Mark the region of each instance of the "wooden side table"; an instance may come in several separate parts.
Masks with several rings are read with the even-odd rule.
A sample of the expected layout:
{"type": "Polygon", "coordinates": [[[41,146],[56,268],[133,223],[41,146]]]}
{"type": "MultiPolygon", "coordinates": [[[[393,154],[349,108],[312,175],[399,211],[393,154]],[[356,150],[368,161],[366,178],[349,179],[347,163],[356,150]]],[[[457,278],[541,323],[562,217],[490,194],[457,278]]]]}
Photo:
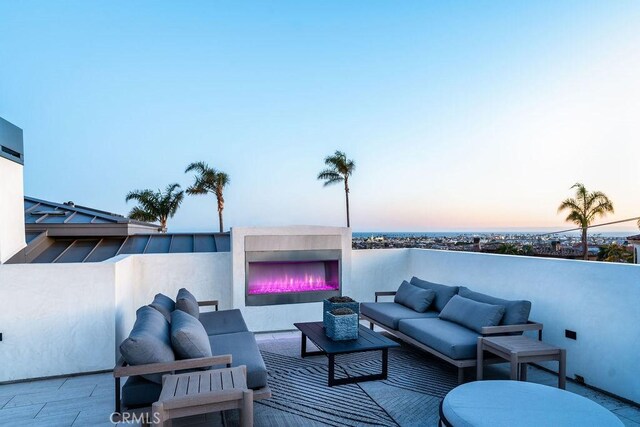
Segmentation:
{"type": "Polygon", "coordinates": [[[237,408],[241,410],[241,426],[246,427],[253,427],[253,390],[247,388],[246,377],[246,365],[237,367],[163,376],[163,386],[158,402],[153,403],[152,410],[153,425],[164,426],[166,421],[169,426],[172,419],[177,418],[214,412],[237,408]]]}
{"type": "Polygon", "coordinates": [[[522,335],[510,336],[479,337],[477,347],[477,379],[481,380],[483,376],[483,356],[484,350],[511,362],[511,380],[517,380],[526,381],[526,363],[556,360],[559,362],[558,385],[559,389],[565,389],[566,381],[566,350],[545,343],[522,335]]]}

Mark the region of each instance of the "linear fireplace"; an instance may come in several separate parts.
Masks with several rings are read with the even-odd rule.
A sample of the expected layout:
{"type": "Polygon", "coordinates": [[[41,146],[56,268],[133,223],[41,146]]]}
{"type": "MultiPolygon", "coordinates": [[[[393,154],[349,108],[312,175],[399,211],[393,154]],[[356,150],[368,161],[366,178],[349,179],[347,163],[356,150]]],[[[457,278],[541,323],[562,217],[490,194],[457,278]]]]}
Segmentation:
{"type": "Polygon", "coordinates": [[[266,251],[246,252],[246,305],[251,306],[285,304],[308,302],[316,302],[332,296],[341,295],[341,250],[290,250],[288,251],[266,251]]]}

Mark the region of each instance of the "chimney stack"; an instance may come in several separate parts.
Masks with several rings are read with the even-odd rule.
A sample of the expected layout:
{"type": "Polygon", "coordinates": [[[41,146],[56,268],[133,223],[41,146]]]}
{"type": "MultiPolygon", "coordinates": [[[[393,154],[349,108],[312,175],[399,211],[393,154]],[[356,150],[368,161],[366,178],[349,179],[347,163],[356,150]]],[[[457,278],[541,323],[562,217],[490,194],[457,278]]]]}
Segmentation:
{"type": "Polygon", "coordinates": [[[0,264],[5,262],[26,246],[25,239],[24,204],[23,165],[24,163],[23,130],[0,117],[0,264]]]}

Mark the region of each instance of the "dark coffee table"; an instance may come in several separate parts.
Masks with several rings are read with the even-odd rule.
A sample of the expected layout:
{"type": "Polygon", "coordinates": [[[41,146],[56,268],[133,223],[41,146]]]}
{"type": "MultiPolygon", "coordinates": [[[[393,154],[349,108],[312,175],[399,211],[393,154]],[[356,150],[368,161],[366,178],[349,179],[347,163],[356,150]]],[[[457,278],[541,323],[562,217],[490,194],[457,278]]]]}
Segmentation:
{"type": "Polygon", "coordinates": [[[295,323],[294,326],[301,331],[302,335],[301,344],[301,357],[324,355],[328,357],[329,364],[328,369],[328,385],[331,386],[355,383],[364,381],[383,380],[387,378],[388,370],[388,349],[401,346],[399,344],[362,325],[359,325],[359,336],[357,340],[338,341],[334,341],[327,337],[322,322],[309,322],[307,323],[295,323]],[[382,351],[382,372],[378,374],[373,374],[354,377],[340,378],[335,378],[335,355],[363,352],[369,351],[382,351]],[[307,338],[315,344],[322,351],[307,351],[307,338]]]}

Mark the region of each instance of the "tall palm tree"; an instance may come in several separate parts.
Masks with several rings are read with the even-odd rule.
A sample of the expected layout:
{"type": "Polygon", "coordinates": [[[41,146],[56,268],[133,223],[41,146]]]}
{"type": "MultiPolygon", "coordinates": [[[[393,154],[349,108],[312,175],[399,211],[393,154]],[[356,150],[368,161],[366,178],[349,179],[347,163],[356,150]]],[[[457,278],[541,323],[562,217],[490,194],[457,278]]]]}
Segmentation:
{"type": "Polygon", "coordinates": [[[344,182],[345,195],[346,201],[347,227],[350,227],[349,198],[349,185],[348,181],[355,169],[355,165],[354,161],[347,158],[344,152],[336,151],[334,154],[326,157],[324,162],[328,167],[319,173],[317,179],[320,180],[324,180],[324,186],[328,186],[340,182],[344,182]]]}
{"type": "Polygon", "coordinates": [[[126,201],[135,200],[139,204],[130,210],[129,217],[132,219],[141,221],[152,222],[156,221],[160,222],[162,231],[166,232],[168,219],[174,216],[183,200],[184,192],[178,183],[168,184],[164,191],[159,190],[155,191],[148,189],[131,191],[126,196],[126,201]]]}
{"type": "Polygon", "coordinates": [[[223,215],[224,203],[223,190],[230,182],[229,175],[221,171],[216,170],[204,162],[193,162],[186,168],[185,173],[196,172],[194,179],[194,184],[187,188],[186,192],[190,195],[205,195],[209,193],[215,194],[217,201],[217,206],[220,232],[223,232],[223,215]]]}
{"type": "Polygon", "coordinates": [[[582,183],[576,183],[571,188],[576,189],[575,198],[569,198],[564,200],[558,208],[558,213],[565,210],[569,211],[566,221],[576,223],[582,230],[582,238],[583,256],[585,260],[588,259],[587,230],[596,217],[602,217],[609,213],[614,213],[614,208],[612,202],[604,193],[599,191],[589,192],[582,183]]]}

